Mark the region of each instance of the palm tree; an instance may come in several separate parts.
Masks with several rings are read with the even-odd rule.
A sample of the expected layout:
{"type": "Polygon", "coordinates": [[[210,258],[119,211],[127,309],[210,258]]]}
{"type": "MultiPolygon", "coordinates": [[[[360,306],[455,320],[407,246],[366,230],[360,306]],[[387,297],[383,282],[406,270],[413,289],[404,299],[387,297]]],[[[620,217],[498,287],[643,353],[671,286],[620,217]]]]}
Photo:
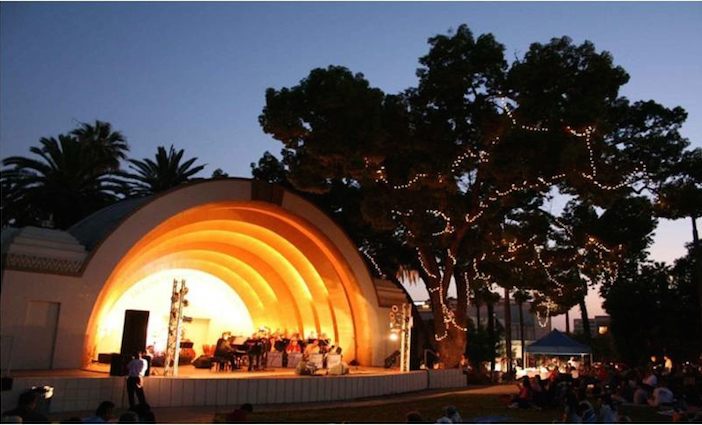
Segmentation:
{"type": "Polygon", "coordinates": [[[181,163],[184,152],[183,148],[177,152],[171,144],[168,153],[163,146],[159,146],[154,160],[147,158],[140,160],[129,159],[130,167],[136,173],[122,173],[129,181],[130,188],[129,192],[130,196],[145,196],[165,191],[169,189],[192,180],[192,177],[203,169],[205,165],[192,166],[198,158],[195,157],[181,163]]]}
{"type": "Polygon", "coordinates": [[[112,131],[112,127],[110,123],[95,120],[95,125],[91,125],[86,123],[80,123],[79,127],[69,133],[76,138],[95,155],[99,158],[103,158],[108,159],[105,164],[110,170],[117,170],[120,166],[120,161],[126,159],[126,153],[129,149],[128,145],[125,138],[121,132],[117,131],[112,131]]]}
{"type": "Polygon", "coordinates": [[[518,307],[520,336],[522,359],[522,367],[525,368],[526,367],[525,360],[525,334],[524,329],[523,308],[523,304],[529,302],[531,299],[529,293],[520,289],[515,292],[513,297],[518,307]]]}
{"type": "Polygon", "coordinates": [[[39,139],[41,147],[31,147],[29,151],[37,157],[14,156],[6,158],[2,163],[7,168],[2,170],[1,177],[3,192],[3,225],[11,224],[16,226],[33,225],[49,222],[57,228],[65,229],[87,215],[117,200],[117,194],[122,191],[122,182],[117,179],[112,167],[116,157],[123,156],[125,147],[115,147],[111,156],[95,152],[92,145],[84,142],[71,135],[59,135],[57,139],[53,137],[39,139]]]}

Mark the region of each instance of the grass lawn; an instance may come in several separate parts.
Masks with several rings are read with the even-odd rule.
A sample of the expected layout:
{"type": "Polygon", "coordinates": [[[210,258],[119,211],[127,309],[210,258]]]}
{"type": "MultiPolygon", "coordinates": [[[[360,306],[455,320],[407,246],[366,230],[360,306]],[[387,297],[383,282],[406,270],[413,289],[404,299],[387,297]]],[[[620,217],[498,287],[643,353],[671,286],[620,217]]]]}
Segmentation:
{"type": "MultiPolygon", "coordinates": [[[[493,394],[453,394],[439,397],[379,405],[322,409],[256,412],[249,416],[250,422],[300,422],[333,423],[349,422],[353,423],[396,422],[404,422],[406,413],[413,410],[417,411],[429,422],[434,422],[442,416],[443,406],[456,405],[465,423],[485,416],[500,416],[499,422],[523,422],[550,423],[562,420],[562,411],[556,410],[508,409],[503,398],[493,394]]],[[[663,423],[672,422],[670,417],[659,415],[647,407],[623,407],[621,413],[630,417],[633,422],[663,423]]],[[[214,421],[223,421],[224,417],[219,414],[214,421]]]]}

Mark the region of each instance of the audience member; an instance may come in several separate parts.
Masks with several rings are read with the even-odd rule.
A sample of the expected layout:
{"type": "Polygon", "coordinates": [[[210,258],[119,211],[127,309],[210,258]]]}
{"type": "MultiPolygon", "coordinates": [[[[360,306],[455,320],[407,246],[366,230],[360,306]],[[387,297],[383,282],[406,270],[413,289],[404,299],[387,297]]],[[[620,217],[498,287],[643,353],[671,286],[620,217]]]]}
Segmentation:
{"type": "Polygon", "coordinates": [[[674,401],[674,396],[672,391],[667,387],[665,379],[661,379],[661,380],[658,386],[653,392],[652,397],[648,400],[648,404],[653,407],[657,407],[670,406],[674,401]]]}
{"type": "Polygon", "coordinates": [[[90,417],[83,420],[83,423],[107,423],[112,419],[115,406],[113,402],[107,401],[103,401],[97,408],[93,417],[90,417]]]}
{"type": "Polygon", "coordinates": [[[603,423],[618,423],[619,421],[616,404],[612,399],[611,395],[605,394],[602,398],[602,402],[600,407],[600,411],[599,415],[598,422],[603,423]]]}
{"type": "Polygon", "coordinates": [[[595,423],[597,416],[592,404],[588,401],[586,392],[581,390],[578,394],[578,400],[579,410],[581,417],[582,423],[595,423]]]}
{"type": "Polygon", "coordinates": [[[245,403],[239,408],[233,411],[226,415],[226,423],[243,422],[248,422],[248,415],[253,412],[253,406],[249,403],[245,403]]]}
{"type": "Polygon", "coordinates": [[[636,390],[633,395],[633,403],[636,405],[645,405],[647,404],[648,396],[648,392],[641,386],[643,385],[638,385],[636,390]]]}
{"type": "Polygon", "coordinates": [[[517,385],[519,389],[519,393],[512,398],[512,404],[508,407],[513,408],[530,408],[533,396],[531,385],[528,376],[524,376],[521,380],[517,385]]]}
{"type": "Polygon", "coordinates": [[[572,389],[568,389],[570,390],[566,394],[566,402],[563,420],[564,423],[582,423],[582,416],[580,406],[577,397],[572,389]]]}
{"type": "Polygon", "coordinates": [[[128,411],[124,413],[119,417],[118,423],[137,423],[138,421],[138,416],[135,412],[131,411],[128,411]]]}
{"type": "Polygon", "coordinates": [[[420,413],[416,411],[412,411],[407,413],[405,423],[424,423],[426,422],[420,414],[420,413]]]}
{"type": "Polygon", "coordinates": [[[456,407],[454,406],[448,406],[444,408],[444,416],[443,416],[437,420],[437,423],[462,423],[462,419],[456,407]]]}
{"type": "Polygon", "coordinates": [[[130,409],[132,411],[136,413],[138,417],[140,423],[156,423],[156,419],[154,414],[151,409],[149,404],[145,403],[141,403],[130,409]]]}
{"type": "Polygon", "coordinates": [[[4,417],[21,417],[22,423],[26,423],[30,422],[35,423],[50,423],[49,419],[44,415],[37,411],[37,405],[39,402],[40,395],[33,391],[28,391],[21,394],[18,400],[18,403],[16,408],[3,414],[4,417]]]}

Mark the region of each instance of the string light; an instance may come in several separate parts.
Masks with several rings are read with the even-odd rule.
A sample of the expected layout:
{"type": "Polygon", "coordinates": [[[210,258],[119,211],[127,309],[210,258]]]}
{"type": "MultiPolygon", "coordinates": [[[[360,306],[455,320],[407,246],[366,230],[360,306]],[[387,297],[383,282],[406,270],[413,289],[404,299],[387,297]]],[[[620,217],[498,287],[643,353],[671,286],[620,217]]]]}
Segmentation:
{"type": "Polygon", "coordinates": [[[416,249],[420,264],[420,265],[425,273],[430,277],[434,279],[437,279],[437,275],[436,275],[429,271],[429,270],[425,264],[424,260],[419,248],[417,247],[416,249]]]}
{"type": "Polygon", "coordinates": [[[444,229],[438,232],[432,233],[432,236],[438,236],[449,233],[453,233],[455,229],[454,228],[451,223],[451,218],[443,212],[438,210],[429,209],[425,211],[435,217],[440,217],[445,220],[445,225],[444,229]]]}
{"type": "MultiPolygon", "coordinates": [[[[496,190],[494,194],[487,197],[489,202],[496,202],[501,198],[509,195],[517,191],[539,188],[542,185],[550,186],[556,180],[564,178],[567,174],[563,173],[552,176],[548,181],[542,177],[536,179],[540,182],[529,184],[526,180],[520,185],[512,184],[510,188],[504,191],[496,190]]],[[[479,218],[484,212],[488,208],[489,204],[482,200],[479,204],[480,211],[474,215],[466,214],[465,217],[465,221],[470,224],[479,218]]]]}
{"type": "Polygon", "coordinates": [[[535,251],[537,259],[540,264],[543,268],[546,274],[548,279],[552,282],[556,284],[556,290],[558,291],[559,295],[563,294],[562,290],[563,286],[560,282],[551,275],[549,268],[550,268],[550,264],[547,265],[543,260],[540,252],[542,248],[535,245],[535,251]]]}
{"type": "Polygon", "coordinates": [[[448,329],[445,328],[444,333],[442,336],[438,336],[438,334],[435,334],[435,338],[437,342],[447,338],[448,336],[448,329]]]}
{"type": "Polygon", "coordinates": [[[501,97],[501,101],[503,108],[507,114],[511,121],[513,125],[525,130],[533,132],[547,132],[550,130],[545,127],[541,127],[525,125],[518,125],[516,118],[514,117],[510,108],[506,101],[506,97],[501,97]]]}
{"type": "Polygon", "coordinates": [[[401,185],[397,185],[393,186],[394,191],[395,190],[400,190],[409,188],[420,180],[427,177],[429,175],[425,173],[416,173],[415,176],[406,183],[401,185]]]}
{"type": "Polygon", "coordinates": [[[386,276],[382,271],[377,263],[374,259],[367,251],[368,250],[360,250],[370,261],[375,269],[378,275],[382,277],[383,278],[387,277],[386,276]]]}
{"type": "Polygon", "coordinates": [[[453,254],[452,253],[450,249],[447,249],[447,254],[451,261],[452,261],[452,265],[456,266],[457,260],[453,254]]]}

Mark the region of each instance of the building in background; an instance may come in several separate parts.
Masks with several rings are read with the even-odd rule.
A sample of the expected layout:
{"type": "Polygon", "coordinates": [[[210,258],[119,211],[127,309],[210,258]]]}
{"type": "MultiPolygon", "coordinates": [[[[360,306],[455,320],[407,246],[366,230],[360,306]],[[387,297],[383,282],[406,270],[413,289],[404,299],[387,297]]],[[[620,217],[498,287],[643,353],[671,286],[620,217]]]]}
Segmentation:
{"type": "MultiPolygon", "coordinates": [[[[609,332],[610,321],[610,317],[606,315],[596,316],[593,318],[589,318],[590,324],[590,332],[592,337],[599,335],[607,335],[609,332]]],[[[576,334],[583,334],[584,332],[583,324],[582,319],[577,319],[577,317],[574,321],[574,330],[576,334]]]]}

